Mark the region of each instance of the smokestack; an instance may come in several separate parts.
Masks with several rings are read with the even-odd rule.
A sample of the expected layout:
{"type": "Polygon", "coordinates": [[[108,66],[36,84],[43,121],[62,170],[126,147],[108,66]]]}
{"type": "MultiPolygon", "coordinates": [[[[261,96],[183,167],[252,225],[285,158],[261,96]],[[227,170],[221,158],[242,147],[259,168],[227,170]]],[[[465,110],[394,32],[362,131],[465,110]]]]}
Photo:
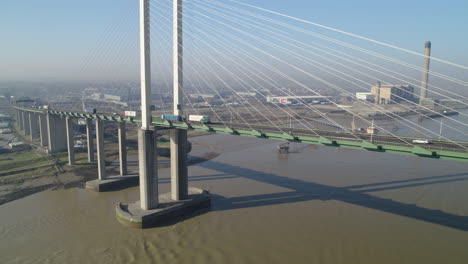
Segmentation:
{"type": "Polygon", "coordinates": [[[422,106],[424,100],[427,98],[427,91],[429,75],[430,60],[431,50],[431,43],[430,41],[426,41],[425,46],[424,69],[422,75],[420,98],[419,102],[422,106]]]}
{"type": "Polygon", "coordinates": [[[379,81],[377,81],[376,86],[377,90],[376,99],[376,104],[380,104],[380,98],[381,86],[381,82],[379,81]]]}

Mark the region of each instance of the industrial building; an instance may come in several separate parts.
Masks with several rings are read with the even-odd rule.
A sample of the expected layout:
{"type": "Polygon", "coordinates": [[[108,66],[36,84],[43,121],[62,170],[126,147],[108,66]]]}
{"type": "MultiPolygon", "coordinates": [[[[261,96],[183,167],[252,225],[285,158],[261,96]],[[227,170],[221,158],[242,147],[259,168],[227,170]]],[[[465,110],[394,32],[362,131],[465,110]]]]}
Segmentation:
{"type": "Polygon", "coordinates": [[[290,104],[296,104],[313,103],[311,104],[324,102],[330,100],[327,98],[332,98],[329,96],[268,96],[267,98],[267,102],[271,103],[290,104]]]}
{"type": "Polygon", "coordinates": [[[411,101],[411,102],[415,101],[414,92],[414,87],[407,85],[383,85],[378,81],[377,84],[371,87],[371,95],[375,96],[374,102],[377,104],[389,104],[400,103],[404,101],[411,101]]]}
{"type": "Polygon", "coordinates": [[[357,92],[356,95],[356,99],[361,100],[363,100],[373,102],[375,101],[375,96],[371,94],[373,93],[367,92],[357,92]]]}

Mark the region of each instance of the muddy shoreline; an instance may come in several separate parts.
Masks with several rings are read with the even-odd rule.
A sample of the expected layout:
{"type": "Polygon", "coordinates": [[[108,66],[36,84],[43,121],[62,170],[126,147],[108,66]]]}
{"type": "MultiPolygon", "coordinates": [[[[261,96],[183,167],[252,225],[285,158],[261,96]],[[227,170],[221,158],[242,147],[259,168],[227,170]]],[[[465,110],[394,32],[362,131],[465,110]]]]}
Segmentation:
{"type": "MultiPolygon", "coordinates": [[[[70,167],[63,162],[54,165],[44,166],[42,170],[34,170],[20,174],[18,174],[18,179],[14,182],[10,183],[0,182],[0,206],[6,203],[49,189],[53,190],[75,188],[84,188],[86,181],[97,179],[97,169],[95,164],[86,163],[70,167]]],[[[203,146],[197,145],[195,154],[189,155],[188,160],[188,166],[192,165],[210,160],[219,156],[220,153],[212,150],[209,146],[203,146]]],[[[113,161],[108,164],[106,170],[109,175],[118,174],[118,156],[114,155],[108,155],[113,161]]],[[[159,157],[160,168],[170,168],[169,158],[165,157],[159,157]]],[[[129,172],[137,172],[138,166],[134,164],[129,168],[129,172]]],[[[137,155],[129,156],[129,160],[135,159],[137,155]]]]}

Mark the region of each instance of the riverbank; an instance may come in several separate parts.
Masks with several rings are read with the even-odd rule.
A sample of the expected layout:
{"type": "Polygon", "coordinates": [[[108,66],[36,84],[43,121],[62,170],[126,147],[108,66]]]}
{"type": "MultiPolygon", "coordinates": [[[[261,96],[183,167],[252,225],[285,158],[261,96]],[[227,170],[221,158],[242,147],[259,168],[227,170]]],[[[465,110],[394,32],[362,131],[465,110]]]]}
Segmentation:
{"type": "MultiPolygon", "coordinates": [[[[0,154],[0,205],[49,189],[65,189],[78,187],[82,189],[87,181],[97,179],[97,165],[94,163],[88,163],[86,153],[76,153],[76,165],[72,167],[67,165],[67,153],[58,153],[53,155],[49,155],[37,150],[33,149],[4,154],[0,154]]],[[[188,166],[216,158],[220,153],[212,150],[212,146],[208,145],[197,145],[195,150],[188,156],[188,166]]],[[[109,175],[117,175],[119,170],[117,146],[111,142],[106,142],[105,156],[107,165],[106,172],[109,175]]],[[[138,172],[138,159],[137,150],[133,148],[127,149],[129,172],[138,172]]],[[[159,156],[158,161],[160,168],[170,168],[170,158],[159,156]]],[[[164,146],[164,152],[168,152],[167,146],[164,146]]]]}

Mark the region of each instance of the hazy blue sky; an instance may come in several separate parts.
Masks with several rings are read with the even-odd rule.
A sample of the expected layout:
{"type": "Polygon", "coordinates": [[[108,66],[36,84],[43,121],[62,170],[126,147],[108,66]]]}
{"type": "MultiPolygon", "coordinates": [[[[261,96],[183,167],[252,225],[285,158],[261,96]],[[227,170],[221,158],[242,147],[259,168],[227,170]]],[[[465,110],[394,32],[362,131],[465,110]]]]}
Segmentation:
{"type": "MultiPolygon", "coordinates": [[[[93,49],[98,46],[105,30],[110,24],[115,23],[120,14],[137,9],[138,0],[2,0],[0,4],[0,32],[2,36],[0,40],[0,80],[43,79],[52,79],[73,78],[71,73],[93,49]]],[[[433,44],[433,55],[466,65],[468,61],[467,45],[468,41],[468,0],[448,0],[444,1],[426,0],[394,0],[388,1],[366,0],[241,0],[252,4],[351,32],[420,52],[425,40],[431,40],[433,44]]],[[[137,21],[133,21],[131,25],[136,25],[137,21]]],[[[99,49],[106,50],[105,45],[99,49]]]]}

